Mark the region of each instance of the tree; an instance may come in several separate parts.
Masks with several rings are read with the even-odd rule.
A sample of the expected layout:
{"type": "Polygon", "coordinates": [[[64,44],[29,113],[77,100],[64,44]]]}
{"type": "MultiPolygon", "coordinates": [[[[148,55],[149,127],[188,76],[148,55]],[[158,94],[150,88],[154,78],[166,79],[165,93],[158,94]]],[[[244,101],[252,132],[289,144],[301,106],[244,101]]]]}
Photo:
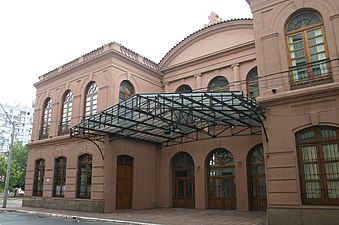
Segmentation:
{"type": "MultiPolygon", "coordinates": [[[[15,143],[13,146],[12,151],[12,155],[11,168],[9,184],[9,190],[12,191],[17,188],[20,188],[24,190],[25,186],[25,180],[27,161],[27,147],[23,145],[20,143],[15,143]]],[[[6,157],[2,156],[0,159],[0,176],[4,176],[4,180],[5,178],[7,166],[7,161],[6,157]]],[[[0,189],[3,190],[4,186],[4,182],[0,182],[0,189]]]]}
{"type": "Polygon", "coordinates": [[[4,189],[5,179],[6,174],[7,162],[4,156],[1,156],[0,159],[0,192],[3,192],[4,189]]]}

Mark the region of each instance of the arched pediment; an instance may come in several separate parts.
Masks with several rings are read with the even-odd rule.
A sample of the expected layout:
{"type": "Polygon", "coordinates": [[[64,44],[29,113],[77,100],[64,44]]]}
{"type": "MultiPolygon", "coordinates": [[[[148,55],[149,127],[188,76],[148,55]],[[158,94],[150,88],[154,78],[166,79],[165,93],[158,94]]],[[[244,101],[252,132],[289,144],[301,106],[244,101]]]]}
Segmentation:
{"type": "Polygon", "coordinates": [[[243,44],[254,41],[253,26],[252,20],[248,19],[240,20],[226,21],[213,25],[207,27],[196,32],[189,36],[178,44],[167,53],[165,57],[161,60],[160,65],[160,70],[164,70],[170,68],[186,63],[220,53],[229,49],[234,49],[234,47],[243,45],[243,44]]]}

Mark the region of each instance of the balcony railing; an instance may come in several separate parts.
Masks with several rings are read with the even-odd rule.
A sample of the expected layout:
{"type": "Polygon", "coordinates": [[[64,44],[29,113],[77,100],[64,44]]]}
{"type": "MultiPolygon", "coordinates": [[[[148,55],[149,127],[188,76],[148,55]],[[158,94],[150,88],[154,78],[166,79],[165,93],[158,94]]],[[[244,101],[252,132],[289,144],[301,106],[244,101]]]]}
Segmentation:
{"type": "Polygon", "coordinates": [[[58,136],[64,135],[68,135],[70,132],[70,126],[71,128],[70,124],[66,123],[61,123],[58,127],[58,136]]]}
{"type": "Polygon", "coordinates": [[[50,126],[44,126],[46,127],[42,127],[39,131],[39,140],[46,139],[49,137],[50,126]]]}
{"type": "Polygon", "coordinates": [[[291,89],[295,89],[304,87],[313,86],[325,83],[333,82],[332,71],[331,72],[330,62],[327,60],[323,60],[311,63],[308,64],[295,66],[290,68],[290,75],[291,89]]]}

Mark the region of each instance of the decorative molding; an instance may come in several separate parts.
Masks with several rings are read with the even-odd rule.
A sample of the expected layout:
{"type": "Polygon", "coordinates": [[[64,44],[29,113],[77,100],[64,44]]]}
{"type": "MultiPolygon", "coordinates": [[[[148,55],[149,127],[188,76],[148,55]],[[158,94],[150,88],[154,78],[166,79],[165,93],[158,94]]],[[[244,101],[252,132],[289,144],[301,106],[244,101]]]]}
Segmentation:
{"type": "Polygon", "coordinates": [[[123,56],[131,60],[136,61],[140,64],[147,68],[152,70],[157,71],[158,67],[158,64],[153,62],[150,60],[142,56],[115,42],[113,42],[103,46],[84,55],[80,56],[80,57],[53,70],[43,75],[39,76],[39,81],[40,81],[54,77],[63,72],[69,70],[82,64],[86,62],[94,59],[104,54],[106,54],[112,52],[118,53],[118,54],[123,56]]]}
{"type": "Polygon", "coordinates": [[[223,21],[223,19],[219,17],[219,15],[213,12],[211,12],[211,13],[208,17],[209,21],[210,19],[209,23],[204,25],[204,27],[207,27],[223,21]]]}
{"type": "Polygon", "coordinates": [[[91,59],[101,54],[102,54],[104,48],[102,47],[101,47],[97,49],[92,51],[93,52],[88,53],[84,55],[83,56],[83,61],[86,61],[91,59]]]}
{"type": "Polygon", "coordinates": [[[278,37],[278,32],[273,32],[275,33],[271,33],[267,35],[261,37],[261,40],[266,40],[274,37],[278,37]]]}
{"type": "Polygon", "coordinates": [[[304,7],[304,0],[293,0],[294,2],[295,7],[298,9],[299,9],[304,7]]]}
{"type": "Polygon", "coordinates": [[[336,14],[331,16],[330,17],[331,20],[339,19],[339,14],[336,14]]]}
{"type": "Polygon", "coordinates": [[[231,67],[233,70],[234,68],[235,67],[239,67],[241,65],[238,63],[234,63],[236,64],[232,64],[231,67]]]}

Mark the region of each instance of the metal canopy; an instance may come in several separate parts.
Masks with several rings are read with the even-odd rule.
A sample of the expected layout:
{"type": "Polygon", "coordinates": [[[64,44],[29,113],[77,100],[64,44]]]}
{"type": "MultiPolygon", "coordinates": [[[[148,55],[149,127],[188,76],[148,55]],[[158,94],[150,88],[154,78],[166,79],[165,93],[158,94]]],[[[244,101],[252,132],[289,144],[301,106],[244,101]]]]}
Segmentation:
{"type": "Polygon", "coordinates": [[[71,129],[71,137],[90,139],[92,141],[98,140],[102,137],[108,135],[111,140],[122,138],[128,138],[146,141],[165,146],[206,138],[219,137],[227,133],[228,135],[247,134],[261,134],[262,121],[265,117],[259,104],[252,98],[247,97],[241,92],[231,92],[195,93],[148,94],[139,94],[134,96],[95,115],[89,117],[71,129]]]}

